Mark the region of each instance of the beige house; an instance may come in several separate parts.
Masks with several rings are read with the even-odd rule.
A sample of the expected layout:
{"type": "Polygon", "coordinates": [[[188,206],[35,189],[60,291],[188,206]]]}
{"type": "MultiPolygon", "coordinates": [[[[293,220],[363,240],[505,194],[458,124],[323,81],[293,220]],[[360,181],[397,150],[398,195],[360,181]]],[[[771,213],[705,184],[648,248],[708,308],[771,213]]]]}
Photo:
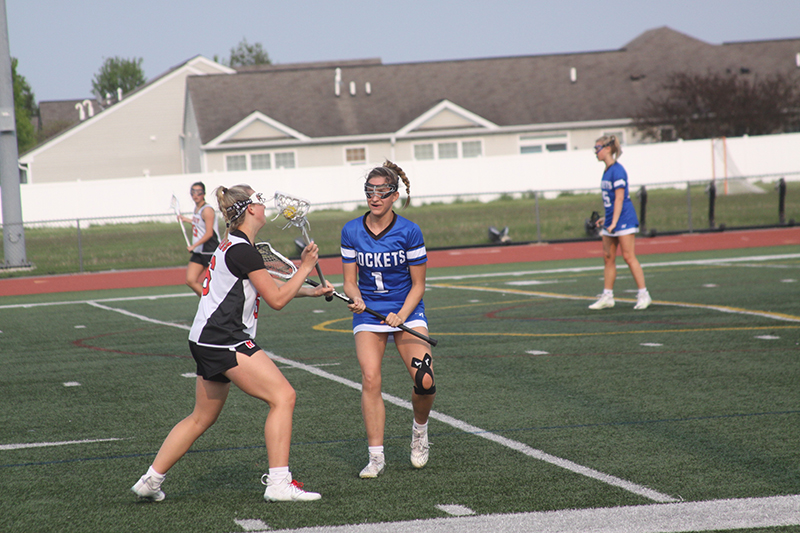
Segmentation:
{"type": "Polygon", "coordinates": [[[298,65],[279,65],[227,75],[191,77],[187,80],[186,167],[189,172],[264,170],[378,163],[384,158],[406,161],[457,159],[542,153],[590,148],[597,136],[613,133],[630,145],[640,142],[631,119],[649,96],[659,92],[671,72],[732,72],[755,76],[800,73],[800,39],[711,45],[665,27],[643,33],[619,50],[582,53],[384,65],[378,60],[298,65]]]}
{"type": "Polygon", "coordinates": [[[209,60],[201,56],[197,56],[150,81],[112,105],[101,109],[96,101],[71,102],[77,124],[19,157],[28,183],[63,182],[156,175],[180,174],[186,171],[182,157],[184,107],[187,77],[211,74],[235,74],[234,70],[209,60]],[[82,110],[75,108],[75,103],[84,105],[82,110]]]}
{"type": "Polygon", "coordinates": [[[385,158],[401,161],[434,161],[540,154],[590,148],[597,136],[614,133],[629,145],[639,143],[632,117],[649,96],[657,93],[672,72],[734,72],[749,76],[800,75],[800,39],[710,44],[664,27],[645,32],[619,50],[578,53],[393,64],[384,64],[378,59],[251,67],[234,70],[199,56],[173,69],[20,157],[29,183],[39,183],[195,173],[331,167],[379,163],[385,158]]]}

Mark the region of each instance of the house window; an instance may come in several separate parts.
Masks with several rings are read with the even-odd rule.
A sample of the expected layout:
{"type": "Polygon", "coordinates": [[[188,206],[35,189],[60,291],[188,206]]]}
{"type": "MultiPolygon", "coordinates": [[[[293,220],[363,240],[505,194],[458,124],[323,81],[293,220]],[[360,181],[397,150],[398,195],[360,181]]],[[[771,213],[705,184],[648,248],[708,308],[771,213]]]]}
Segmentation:
{"type": "Polygon", "coordinates": [[[439,159],[454,159],[458,158],[458,142],[443,142],[438,144],[438,151],[439,159]]]}
{"type": "Polygon", "coordinates": [[[279,152],[274,154],[275,156],[275,168],[295,168],[295,156],[294,152],[279,152]]]}
{"type": "Polygon", "coordinates": [[[227,171],[243,171],[247,170],[247,155],[226,155],[226,167],[227,171]]]}
{"type": "Polygon", "coordinates": [[[435,143],[431,143],[415,144],[413,147],[414,159],[419,160],[448,159],[481,157],[483,155],[482,148],[482,141],[478,140],[472,140],[468,141],[446,141],[435,143]]]}
{"type": "Polygon", "coordinates": [[[346,162],[350,164],[360,164],[366,162],[366,147],[354,147],[352,148],[345,148],[345,154],[346,162]]]}
{"type": "Polygon", "coordinates": [[[466,141],[462,142],[462,157],[465,158],[479,157],[483,155],[482,152],[482,145],[481,141],[478,140],[474,141],[466,141]]]}
{"type": "Polygon", "coordinates": [[[568,134],[564,133],[562,134],[535,134],[521,135],[519,139],[520,154],[530,154],[548,152],[566,151],[568,148],[568,134]]]}
{"type": "Polygon", "coordinates": [[[251,170],[267,170],[271,169],[271,157],[269,153],[264,154],[251,154],[251,170]]]}
{"type": "Polygon", "coordinates": [[[430,160],[434,159],[434,146],[431,142],[427,144],[420,144],[414,145],[414,158],[417,160],[430,160]]]}

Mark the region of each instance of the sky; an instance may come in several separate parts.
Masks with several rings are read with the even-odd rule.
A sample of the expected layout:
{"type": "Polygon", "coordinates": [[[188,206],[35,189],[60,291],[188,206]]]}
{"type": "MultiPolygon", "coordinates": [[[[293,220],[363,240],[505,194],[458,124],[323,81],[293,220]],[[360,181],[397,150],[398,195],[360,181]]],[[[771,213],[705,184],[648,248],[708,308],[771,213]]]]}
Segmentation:
{"type": "Polygon", "coordinates": [[[567,53],[619,49],[645,31],[665,26],[712,44],[800,37],[800,0],[625,0],[603,1],[571,0],[396,0],[390,3],[383,0],[136,0],[5,0],[10,52],[19,62],[17,72],[27,79],[38,101],[78,99],[91,96],[91,82],[106,58],[142,59],[142,67],[149,80],[198,55],[228,59],[231,49],[243,40],[262,45],[274,63],[285,63],[380,58],[385,64],[442,60],[567,53]]]}

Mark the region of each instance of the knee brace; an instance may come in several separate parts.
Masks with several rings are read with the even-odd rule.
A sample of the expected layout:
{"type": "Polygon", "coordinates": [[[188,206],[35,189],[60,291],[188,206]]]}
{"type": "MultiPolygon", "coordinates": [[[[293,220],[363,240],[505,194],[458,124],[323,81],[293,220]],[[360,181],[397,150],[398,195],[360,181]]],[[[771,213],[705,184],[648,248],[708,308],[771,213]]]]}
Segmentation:
{"type": "Polygon", "coordinates": [[[432,359],[430,354],[425,354],[422,360],[416,358],[412,358],[412,366],[416,368],[414,392],[419,395],[430,395],[435,394],[436,390],[433,373],[431,367],[431,363],[432,359]],[[431,380],[433,383],[430,388],[425,388],[423,384],[423,379],[425,375],[429,375],[431,380]]]}

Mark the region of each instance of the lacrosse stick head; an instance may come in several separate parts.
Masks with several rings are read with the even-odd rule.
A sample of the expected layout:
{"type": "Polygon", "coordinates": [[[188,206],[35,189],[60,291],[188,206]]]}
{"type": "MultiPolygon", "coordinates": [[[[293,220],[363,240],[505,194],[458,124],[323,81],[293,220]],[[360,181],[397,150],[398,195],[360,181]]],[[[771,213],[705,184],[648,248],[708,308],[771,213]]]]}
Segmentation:
{"type": "Polygon", "coordinates": [[[278,214],[275,218],[282,215],[287,221],[286,227],[293,225],[302,228],[308,225],[306,216],[310,207],[310,202],[303,198],[276,191],[275,196],[275,204],[278,214]]]}
{"type": "Polygon", "coordinates": [[[259,242],[254,245],[260,254],[268,272],[271,276],[285,279],[289,279],[297,272],[297,268],[293,262],[275,250],[269,242],[259,242]]]}

